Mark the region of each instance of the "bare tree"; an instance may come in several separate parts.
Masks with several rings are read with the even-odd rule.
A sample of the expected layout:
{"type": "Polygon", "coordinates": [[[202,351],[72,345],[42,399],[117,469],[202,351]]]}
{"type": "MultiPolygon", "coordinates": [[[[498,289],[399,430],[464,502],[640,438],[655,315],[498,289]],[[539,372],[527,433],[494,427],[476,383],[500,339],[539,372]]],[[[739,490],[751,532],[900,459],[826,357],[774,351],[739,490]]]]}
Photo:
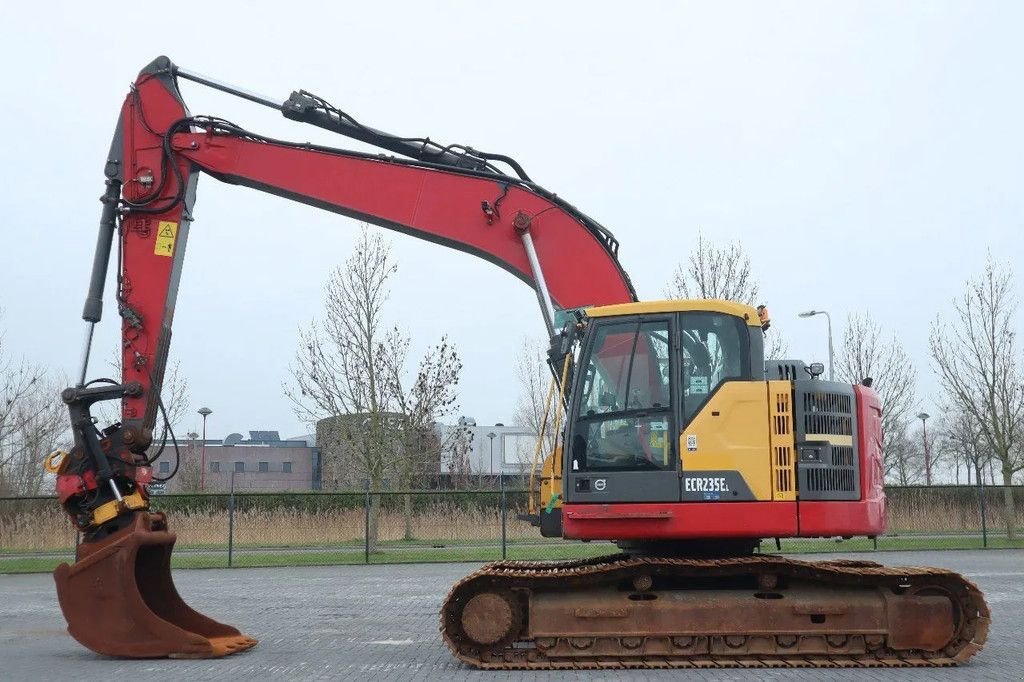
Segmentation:
{"type": "MultiPolygon", "coordinates": [[[[753,273],[750,258],[739,241],[722,246],[704,239],[703,235],[698,232],[698,240],[686,263],[678,264],[670,282],[664,292],[666,297],[676,299],[716,299],[739,302],[754,306],[759,305],[759,285],[753,273]]],[[[788,346],[777,330],[769,329],[765,335],[765,360],[783,359],[788,352],[788,346]]]]}
{"type": "Polygon", "coordinates": [[[699,232],[696,248],[691,253],[686,264],[678,264],[665,293],[671,298],[718,299],[742,302],[754,305],[759,293],[759,286],[752,272],[750,259],[740,243],[734,242],[722,247],[708,241],[699,232]]]}
{"type": "Polygon", "coordinates": [[[941,420],[935,419],[930,421],[928,426],[916,425],[910,431],[909,440],[914,452],[911,456],[913,463],[920,471],[924,482],[931,481],[936,482],[938,473],[952,457],[948,448],[949,442],[944,438],[945,426],[941,420]]]}
{"type": "Polygon", "coordinates": [[[185,434],[185,418],[193,415],[189,386],[187,378],[181,369],[181,362],[176,360],[165,372],[161,389],[161,397],[168,420],[179,442],[185,434]]]}
{"type": "MultiPolygon", "coordinates": [[[[394,460],[398,483],[401,488],[408,490],[420,483],[425,475],[439,472],[443,445],[440,434],[436,430],[437,421],[457,410],[457,389],[463,365],[456,350],[444,336],[438,345],[429,349],[421,360],[411,385],[406,386],[405,371],[409,340],[394,328],[388,337],[393,352],[385,353],[386,365],[385,390],[393,397],[397,420],[397,431],[394,435],[400,447],[400,454],[394,460]]],[[[403,497],[404,539],[412,540],[412,496],[406,493],[403,497]]]]}
{"type": "MultiPolygon", "coordinates": [[[[174,493],[199,491],[202,486],[203,477],[202,472],[202,447],[194,438],[182,439],[183,434],[174,432],[178,439],[178,454],[180,458],[178,462],[178,469],[173,479],[173,489],[174,493]]],[[[164,458],[176,456],[172,451],[169,456],[166,450],[172,448],[169,444],[165,450],[164,458]]]]}
{"type": "MultiPolygon", "coordinates": [[[[154,444],[147,450],[150,458],[160,450],[161,454],[157,461],[169,462],[170,473],[176,481],[174,487],[176,491],[195,491],[200,489],[201,473],[201,462],[193,443],[186,440],[185,418],[191,413],[191,401],[187,379],[181,370],[180,361],[174,361],[165,373],[160,396],[163,407],[163,412],[158,413],[158,427],[155,433],[154,444]]],[[[157,469],[156,478],[167,478],[167,474],[162,474],[157,469]]],[[[159,468],[161,464],[153,464],[159,468]]]]}
{"type": "Polygon", "coordinates": [[[55,450],[68,448],[70,440],[68,418],[66,407],[58,397],[64,382],[48,380],[44,377],[32,384],[30,390],[21,394],[12,404],[5,403],[4,417],[0,427],[5,432],[0,449],[0,495],[38,495],[46,490],[48,482],[42,464],[46,455],[55,450]]]}
{"type": "Polygon", "coordinates": [[[975,486],[983,483],[983,473],[986,465],[991,459],[991,453],[986,444],[980,426],[970,415],[963,412],[955,412],[951,418],[947,420],[947,425],[943,433],[947,450],[953,453],[957,474],[957,483],[959,484],[959,469],[962,462],[966,472],[966,484],[971,486],[973,474],[975,486]]]}
{"type": "Polygon", "coordinates": [[[904,484],[918,477],[910,475],[910,467],[923,464],[923,460],[915,456],[915,448],[906,435],[915,393],[916,371],[901,343],[894,335],[887,341],[883,340],[881,329],[868,314],[849,314],[837,360],[837,372],[840,379],[855,384],[870,377],[882,403],[883,459],[886,477],[904,484]]]}
{"type": "Polygon", "coordinates": [[[454,427],[446,429],[442,444],[442,462],[447,468],[452,485],[457,488],[469,483],[473,474],[471,459],[471,454],[473,447],[473,431],[460,418],[460,423],[454,427]]]}
{"type": "MultiPolygon", "coordinates": [[[[384,387],[387,366],[383,309],[389,295],[388,281],[396,271],[389,248],[378,234],[371,234],[364,228],[355,252],[331,274],[325,288],[325,316],[300,332],[300,346],[291,369],[294,385],[284,387],[295,406],[297,415],[315,421],[328,417],[349,416],[337,435],[345,445],[345,458],[369,483],[371,490],[380,490],[387,472],[386,423],[393,407],[384,387]]],[[[331,456],[337,458],[341,452],[333,452],[331,456]]]]}
{"type": "Polygon", "coordinates": [[[766,360],[782,360],[788,358],[789,348],[788,344],[784,339],[779,332],[770,328],[765,333],[764,344],[764,354],[766,360]]]}
{"type": "Polygon", "coordinates": [[[954,300],[948,321],[941,316],[933,323],[929,340],[933,363],[949,403],[960,412],[974,420],[1000,469],[1004,488],[1004,512],[1008,538],[1016,539],[1015,500],[1011,486],[1014,474],[1024,469],[1024,372],[1013,326],[1017,310],[1012,288],[1012,273],[1008,265],[995,261],[990,254],[981,277],[967,281],[963,295],[954,300]]]}
{"type": "MultiPolygon", "coordinates": [[[[524,338],[515,359],[515,370],[519,393],[513,415],[514,423],[529,430],[535,437],[540,437],[542,426],[544,430],[541,457],[545,457],[551,453],[555,447],[556,435],[554,428],[554,420],[558,397],[557,392],[551,397],[549,410],[549,395],[552,383],[552,373],[546,361],[546,346],[537,338],[524,338]]],[[[534,462],[532,450],[529,454],[529,460],[521,463],[527,473],[534,462]]]]}
{"type": "Polygon", "coordinates": [[[915,446],[908,428],[903,429],[890,434],[883,434],[884,439],[884,449],[883,454],[886,480],[901,486],[921,484],[924,480],[923,452],[920,447],[915,446]],[[886,452],[894,452],[897,454],[886,454],[886,452]]]}
{"type": "MultiPolygon", "coordinates": [[[[362,477],[370,491],[379,492],[392,477],[405,484],[416,471],[423,469],[415,461],[423,455],[427,425],[454,409],[454,397],[461,365],[458,355],[446,339],[426,353],[411,384],[404,379],[410,340],[396,329],[385,331],[383,311],[389,296],[389,281],[397,270],[389,246],[380,235],[364,228],[353,254],[331,274],[325,289],[325,316],[300,332],[300,345],[291,369],[293,383],[283,388],[294,404],[297,415],[317,423],[329,418],[332,428],[317,428],[327,481],[347,481],[352,476],[362,477]]],[[[375,550],[380,510],[379,495],[371,496],[370,547],[375,550]]],[[[431,444],[429,452],[440,460],[440,450],[431,444]]]]}
{"type": "Polygon", "coordinates": [[[48,379],[45,369],[26,361],[13,359],[5,350],[3,336],[0,332],[0,495],[37,495],[44,490],[47,480],[42,467],[43,458],[53,450],[67,447],[69,429],[66,409],[59,398],[61,382],[48,379]]]}
{"type": "MultiPolygon", "coordinates": [[[[28,455],[21,438],[28,416],[24,407],[37,393],[43,381],[43,374],[41,369],[23,362],[15,362],[8,358],[0,356],[0,495],[35,494],[35,482],[27,476],[29,468],[28,455]]],[[[41,456],[36,466],[42,474],[41,456]]],[[[53,397],[55,403],[58,392],[54,390],[53,397]]]]}

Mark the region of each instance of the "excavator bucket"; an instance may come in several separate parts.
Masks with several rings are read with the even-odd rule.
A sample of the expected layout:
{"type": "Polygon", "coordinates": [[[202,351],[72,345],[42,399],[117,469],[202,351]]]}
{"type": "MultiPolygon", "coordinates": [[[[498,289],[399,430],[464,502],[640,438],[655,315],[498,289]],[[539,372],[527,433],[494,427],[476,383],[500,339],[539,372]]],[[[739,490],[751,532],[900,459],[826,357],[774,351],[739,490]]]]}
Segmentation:
{"type": "Polygon", "coordinates": [[[69,632],[80,644],[102,655],[131,658],[217,658],[255,647],[257,641],[242,634],[235,628],[215,621],[191,609],[180,597],[172,581],[170,560],[176,536],[167,530],[165,514],[137,510],[129,526],[100,541],[80,545],[78,560],[72,565],[60,564],[54,573],[59,601],[69,632]]]}

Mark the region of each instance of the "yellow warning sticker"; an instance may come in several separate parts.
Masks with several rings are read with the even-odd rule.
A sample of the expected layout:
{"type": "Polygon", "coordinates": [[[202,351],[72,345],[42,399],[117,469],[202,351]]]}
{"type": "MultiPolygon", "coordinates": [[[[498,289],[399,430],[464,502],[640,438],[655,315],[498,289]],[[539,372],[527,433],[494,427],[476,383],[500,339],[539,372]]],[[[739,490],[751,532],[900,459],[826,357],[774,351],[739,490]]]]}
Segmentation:
{"type": "Polygon", "coordinates": [[[174,248],[178,226],[178,222],[164,221],[160,221],[157,234],[154,251],[155,255],[165,256],[169,257],[173,256],[174,248]]]}

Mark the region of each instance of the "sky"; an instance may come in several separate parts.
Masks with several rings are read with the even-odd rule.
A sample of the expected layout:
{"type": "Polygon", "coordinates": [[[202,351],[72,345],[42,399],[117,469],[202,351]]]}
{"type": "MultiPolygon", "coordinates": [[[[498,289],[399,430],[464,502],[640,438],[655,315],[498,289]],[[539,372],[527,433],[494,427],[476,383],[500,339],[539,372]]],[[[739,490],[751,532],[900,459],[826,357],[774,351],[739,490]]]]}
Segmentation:
{"type": "MultiPolygon", "coordinates": [[[[685,260],[699,232],[714,242],[740,241],[751,255],[763,298],[795,358],[827,361],[825,320],[796,317],[810,307],[832,313],[837,347],[846,314],[867,310],[888,334],[898,335],[919,371],[919,409],[937,410],[938,388],[927,357],[928,327],[984,264],[987,252],[1015,264],[1024,254],[1017,232],[1024,216],[1021,64],[1024,5],[998,2],[694,3],[516,2],[348,3],[291,1],[168,6],[133,3],[8,3],[0,11],[3,182],[0,186],[0,305],[6,350],[70,376],[77,375],[84,325],[80,318],[99,218],[103,164],[120,104],[138,70],[162,53],[189,69],[284,100],[293,89],[310,89],[373,127],[513,155],[535,179],[610,228],[621,243],[620,256],[642,299],[660,298],[676,264],[685,260]]],[[[288,437],[307,432],[283,393],[301,326],[321,314],[325,279],[350,253],[360,228],[352,220],[204,177],[200,181],[177,308],[171,356],[188,378],[193,408],[210,407],[209,436],[275,428],[288,437]]],[[[544,335],[535,295],[516,278],[481,259],[389,232],[398,267],[386,316],[410,334],[418,353],[447,333],[465,360],[459,410],[482,424],[511,421],[517,393],[513,360],[524,338],[544,335]]],[[[185,82],[182,91],[192,113],[219,116],[272,136],[360,149],[359,144],[284,119],[276,112],[185,82]]],[[[105,319],[98,329],[91,376],[106,373],[118,331],[109,285],[105,319]]],[[[185,427],[198,430],[198,414],[185,427]]]]}

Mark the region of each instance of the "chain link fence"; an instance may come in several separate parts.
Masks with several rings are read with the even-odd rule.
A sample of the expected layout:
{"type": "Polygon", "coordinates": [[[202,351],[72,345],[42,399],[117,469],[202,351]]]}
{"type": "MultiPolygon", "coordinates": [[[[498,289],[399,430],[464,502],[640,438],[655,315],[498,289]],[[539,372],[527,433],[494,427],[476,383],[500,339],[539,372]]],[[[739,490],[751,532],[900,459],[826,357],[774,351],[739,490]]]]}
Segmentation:
{"type": "MultiPolygon", "coordinates": [[[[177,568],[330,565],[364,563],[487,561],[501,558],[546,560],[595,556],[618,551],[612,542],[574,542],[540,537],[538,530],[517,517],[527,511],[528,493],[521,489],[497,489],[463,491],[242,493],[158,495],[151,499],[153,510],[168,512],[170,529],[178,535],[172,565],[177,568]]],[[[888,487],[888,533],[877,538],[828,538],[782,539],[781,548],[784,553],[890,550],[1024,548],[1024,487],[888,487]]],[[[60,562],[74,560],[78,537],[54,497],[0,498],[0,573],[50,571],[60,562]]],[[[763,551],[777,551],[773,541],[765,541],[763,551]]]]}

